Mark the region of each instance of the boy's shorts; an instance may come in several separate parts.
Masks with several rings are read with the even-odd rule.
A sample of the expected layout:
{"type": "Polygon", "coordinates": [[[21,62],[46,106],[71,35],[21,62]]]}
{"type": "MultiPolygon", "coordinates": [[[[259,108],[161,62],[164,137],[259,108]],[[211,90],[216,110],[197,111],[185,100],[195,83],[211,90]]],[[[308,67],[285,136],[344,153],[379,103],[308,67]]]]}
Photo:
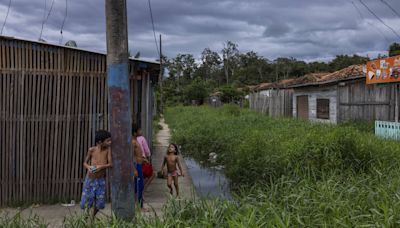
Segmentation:
{"type": "Polygon", "coordinates": [[[104,209],[105,205],[105,199],[106,185],[105,178],[92,178],[86,177],[84,182],[81,199],[80,206],[83,210],[86,207],[90,208],[93,207],[93,204],[95,200],[96,205],[94,206],[98,209],[104,209]]]}
{"type": "Polygon", "coordinates": [[[177,170],[175,170],[171,172],[167,172],[169,173],[166,175],[171,176],[173,177],[178,176],[178,174],[177,170]]]}

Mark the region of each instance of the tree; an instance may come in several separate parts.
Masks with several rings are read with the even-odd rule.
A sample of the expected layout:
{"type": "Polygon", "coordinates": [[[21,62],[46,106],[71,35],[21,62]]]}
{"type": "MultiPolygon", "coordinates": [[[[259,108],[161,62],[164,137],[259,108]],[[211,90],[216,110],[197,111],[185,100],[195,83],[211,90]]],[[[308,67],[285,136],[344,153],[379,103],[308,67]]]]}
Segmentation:
{"type": "MultiPolygon", "coordinates": [[[[163,55],[165,64],[169,71],[169,76],[165,81],[165,90],[163,95],[170,104],[181,103],[193,100],[200,100],[204,95],[204,85],[210,92],[215,88],[219,87],[219,91],[224,92],[223,99],[230,102],[240,96],[235,88],[242,88],[248,85],[255,85],[264,82],[272,82],[290,78],[299,77],[309,73],[326,72],[333,72],[355,64],[365,64],[370,58],[357,55],[339,55],[330,62],[313,62],[309,63],[290,57],[279,57],[272,61],[265,58],[252,51],[244,53],[240,53],[238,49],[238,45],[228,40],[219,54],[209,48],[205,48],[201,55],[201,63],[197,65],[192,54],[179,54],[174,58],[168,60],[163,55]],[[205,82],[202,86],[200,81],[205,82]]],[[[400,50],[400,44],[395,43],[390,46],[390,51],[392,55],[396,50],[400,50]]]]}
{"type": "Polygon", "coordinates": [[[219,92],[223,93],[222,94],[221,97],[221,101],[224,103],[228,103],[238,101],[243,97],[244,93],[231,85],[225,85],[219,88],[219,92]]]}
{"type": "Polygon", "coordinates": [[[330,70],[329,64],[328,64],[324,62],[319,62],[315,61],[315,62],[308,63],[308,73],[325,72],[329,72],[330,70]]]}
{"type": "Polygon", "coordinates": [[[201,57],[202,63],[200,67],[199,68],[200,71],[202,71],[202,78],[207,81],[209,79],[218,71],[220,70],[221,59],[218,53],[213,51],[209,48],[205,48],[202,53],[201,57]]]}
{"type": "Polygon", "coordinates": [[[269,69],[269,65],[266,59],[265,59],[257,54],[256,52],[251,51],[243,54],[239,54],[239,58],[238,65],[239,69],[237,71],[237,78],[236,78],[240,85],[243,85],[256,84],[260,82],[265,78],[265,74],[269,69]]]}
{"type": "Polygon", "coordinates": [[[395,42],[396,43],[392,43],[389,47],[389,57],[400,55],[400,44],[395,42]]]}
{"type": "Polygon", "coordinates": [[[186,78],[187,79],[191,79],[193,75],[193,74],[197,68],[197,64],[195,62],[193,55],[189,54],[178,54],[175,58],[170,61],[170,64],[171,72],[174,73],[177,78],[182,77],[186,78]]]}
{"type": "Polygon", "coordinates": [[[365,57],[354,54],[353,56],[343,55],[339,55],[329,63],[330,69],[330,71],[336,71],[347,67],[356,64],[365,64],[370,59],[367,57],[365,57]]]}
{"type": "Polygon", "coordinates": [[[293,62],[297,61],[293,58],[287,58],[281,57],[274,60],[275,67],[275,71],[276,81],[280,80],[281,79],[286,79],[294,76],[291,75],[293,68],[293,62]]]}
{"type": "Polygon", "coordinates": [[[168,66],[169,74],[172,80],[177,82],[176,86],[178,91],[182,90],[182,87],[188,85],[193,77],[194,73],[195,72],[197,68],[197,64],[195,62],[193,55],[189,54],[179,54],[174,58],[170,60],[169,59],[167,66],[168,66]]]}
{"type": "Polygon", "coordinates": [[[200,79],[201,78],[196,78],[198,79],[195,79],[185,88],[184,93],[184,97],[186,101],[191,102],[189,101],[195,100],[199,102],[199,104],[202,104],[204,99],[207,97],[209,92],[207,88],[206,82],[200,79]]]}
{"type": "Polygon", "coordinates": [[[229,84],[229,78],[233,76],[234,72],[235,64],[236,64],[236,60],[239,54],[238,45],[230,41],[227,41],[224,45],[224,47],[221,51],[223,57],[224,69],[226,84],[229,84]]]}

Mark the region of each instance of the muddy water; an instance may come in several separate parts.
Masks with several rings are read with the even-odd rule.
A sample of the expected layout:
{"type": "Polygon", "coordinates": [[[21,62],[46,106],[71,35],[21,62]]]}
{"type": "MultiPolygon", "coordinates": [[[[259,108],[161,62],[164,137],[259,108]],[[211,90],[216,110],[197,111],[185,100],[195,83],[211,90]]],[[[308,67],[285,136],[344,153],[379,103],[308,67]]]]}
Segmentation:
{"type": "Polygon", "coordinates": [[[218,167],[206,167],[202,166],[195,160],[188,157],[184,157],[185,161],[189,171],[189,173],[192,178],[197,193],[200,197],[211,198],[216,198],[231,199],[232,197],[230,192],[229,181],[225,176],[222,169],[218,167]]]}

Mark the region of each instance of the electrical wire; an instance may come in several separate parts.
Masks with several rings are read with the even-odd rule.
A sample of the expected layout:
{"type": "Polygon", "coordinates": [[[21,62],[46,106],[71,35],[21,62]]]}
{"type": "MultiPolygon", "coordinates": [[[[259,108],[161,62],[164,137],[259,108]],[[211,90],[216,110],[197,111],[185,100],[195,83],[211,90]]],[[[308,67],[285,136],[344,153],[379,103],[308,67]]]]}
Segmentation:
{"type": "Polygon", "coordinates": [[[384,0],[380,0],[380,1],[393,11],[399,18],[400,16],[400,15],[398,11],[391,6],[388,2],[384,0]]]}
{"type": "Polygon", "coordinates": [[[61,46],[63,39],[63,30],[65,23],[68,13],[68,0],[65,0],[65,13],[63,21],[61,26],[60,33],[61,37],[59,43],[61,46]]]}
{"type": "Polygon", "coordinates": [[[43,14],[43,18],[42,22],[41,31],[39,37],[39,39],[38,40],[42,39],[41,38],[43,28],[45,19],[46,19],[47,5],[47,0],[44,0],[44,5],[43,14]]]}
{"type": "Polygon", "coordinates": [[[362,0],[359,0],[360,3],[376,18],[385,26],[388,28],[400,39],[400,35],[391,27],[385,23],[382,19],[373,12],[362,0]]]}
{"type": "Polygon", "coordinates": [[[8,6],[8,8],[5,19],[3,23],[2,28],[0,34],[1,36],[3,34],[3,30],[6,24],[6,23],[9,13],[11,6],[11,4],[12,0],[10,0],[8,6]]]}
{"type": "Polygon", "coordinates": [[[376,29],[385,40],[389,43],[390,41],[384,34],[381,29],[378,28],[380,27],[375,26],[373,23],[369,22],[366,20],[365,19],[362,13],[361,12],[361,11],[354,2],[355,1],[351,1],[352,4],[356,10],[358,12],[361,19],[361,20],[365,20],[368,24],[376,29]]]}
{"type": "MultiPolygon", "coordinates": [[[[47,17],[45,17],[42,23],[41,32],[40,31],[39,41],[40,41],[42,37],[42,33],[44,28],[45,23],[46,24],[51,13],[54,5],[55,0],[53,0],[51,6],[47,15],[47,17]]],[[[45,11],[46,9],[46,3],[47,1],[45,0],[45,11]]],[[[45,16],[45,13],[44,14],[45,16]]]]}
{"type": "Polygon", "coordinates": [[[154,38],[157,51],[159,57],[160,55],[160,51],[158,47],[158,44],[155,32],[155,29],[153,15],[151,5],[151,4],[150,0],[148,0],[148,2],[150,13],[152,26],[154,38]]]}

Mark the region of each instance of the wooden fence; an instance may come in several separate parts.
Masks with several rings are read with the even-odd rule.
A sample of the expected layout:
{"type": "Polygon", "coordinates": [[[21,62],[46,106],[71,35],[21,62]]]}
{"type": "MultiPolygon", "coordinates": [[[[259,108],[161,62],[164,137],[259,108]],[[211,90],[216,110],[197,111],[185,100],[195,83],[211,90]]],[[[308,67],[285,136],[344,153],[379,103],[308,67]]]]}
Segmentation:
{"type": "MultiPolygon", "coordinates": [[[[0,173],[0,205],[13,204],[21,202],[46,202],[58,200],[79,199],[85,171],[82,164],[87,149],[94,144],[94,132],[99,129],[108,129],[108,109],[106,67],[106,55],[65,47],[4,37],[0,37],[0,173]]],[[[131,95],[132,118],[134,122],[141,122],[146,135],[151,143],[151,111],[151,76],[158,75],[154,70],[158,67],[156,63],[143,62],[131,60],[129,64],[131,95]]]]}
{"type": "Polygon", "coordinates": [[[271,90],[260,92],[250,94],[249,101],[250,109],[254,110],[258,112],[266,114],[272,117],[292,117],[292,108],[293,90],[289,89],[283,89],[281,90],[271,90]]]}

